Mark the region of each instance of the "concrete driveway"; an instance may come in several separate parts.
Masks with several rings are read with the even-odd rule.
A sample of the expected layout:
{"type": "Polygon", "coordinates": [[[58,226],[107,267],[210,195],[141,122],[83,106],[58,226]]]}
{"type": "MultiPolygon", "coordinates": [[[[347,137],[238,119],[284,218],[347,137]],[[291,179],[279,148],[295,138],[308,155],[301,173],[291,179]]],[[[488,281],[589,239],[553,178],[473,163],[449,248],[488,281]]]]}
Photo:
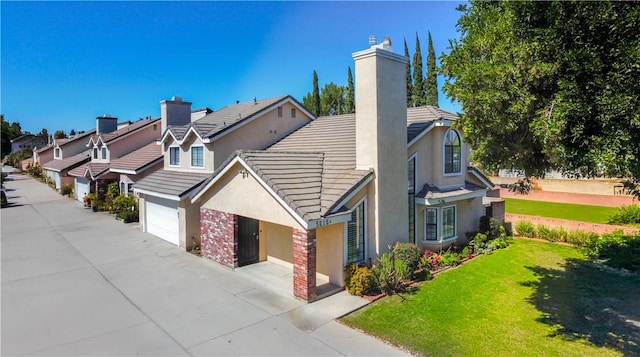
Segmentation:
{"type": "Polygon", "coordinates": [[[5,185],[8,190],[9,207],[1,210],[1,355],[243,355],[400,355],[404,353],[373,338],[343,326],[334,319],[363,304],[362,300],[344,293],[310,304],[282,295],[210,261],[191,255],[160,239],[139,231],[136,224],[123,224],[107,214],[90,212],[80,203],[61,196],[45,185],[26,176],[11,174],[5,185]]]}

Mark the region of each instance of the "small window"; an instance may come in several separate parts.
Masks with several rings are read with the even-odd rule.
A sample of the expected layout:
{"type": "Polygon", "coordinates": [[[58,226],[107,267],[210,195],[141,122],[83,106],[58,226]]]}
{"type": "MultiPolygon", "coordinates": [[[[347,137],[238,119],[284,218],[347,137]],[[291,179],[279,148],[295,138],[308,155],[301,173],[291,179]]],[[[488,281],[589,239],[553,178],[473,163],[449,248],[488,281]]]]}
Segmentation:
{"type": "Polygon", "coordinates": [[[104,145],[101,149],[101,156],[102,160],[106,160],[107,158],[107,149],[104,145]]]}
{"type": "Polygon", "coordinates": [[[433,241],[437,240],[437,222],[438,210],[435,208],[427,208],[425,214],[425,240],[429,241],[433,241]]]}
{"type": "Polygon", "coordinates": [[[351,221],[347,223],[347,263],[356,262],[361,262],[365,260],[365,202],[363,201],[352,210],[351,221]]]}
{"type": "Polygon", "coordinates": [[[460,138],[458,134],[455,130],[449,130],[445,136],[444,147],[444,174],[456,174],[461,172],[461,142],[460,138]]]}
{"type": "Polygon", "coordinates": [[[296,118],[296,110],[295,108],[291,108],[291,118],[296,118]]]}
{"type": "Polygon", "coordinates": [[[450,206],[442,208],[442,231],[443,239],[447,239],[452,238],[456,236],[456,206],[450,206]]]}
{"type": "Polygon", "coordinates": [[[180,164],[180,148],[178,147],[170,147],[169,150],[169,157],[170,155],[169,161],[169,165],[172,166],[179,166],[180,164]]]}
{"type": "Polygon", "coordinates": [[[60,158],[61,156],[61,149],[59,148],[55,148],[54,152],[55,154],[55,158],[60,158]]]}
{"type": "Polygon", "coordinates": [[[278,107],[277,109],[277,113],[278,117],[282,117],[283,116],[282,107],[278,107]]]}
{"type": "Polygon", "coordinates": [[[203,168],[204,166],[203,150],[203,146],[195,146],[191,148],[191,166],[194,167],[203,168]]]}
{"type": "Polygon", "coordinates": [[[98,157],[98,149],[99,148],[95,147],[93,149],[93,159],[96,159],[97,161],[98,157]]]}
{"type": "Polygon", "coordinates": [[[153,124],[153,130],[156,131],[157,131],[157,124],[153,124]]]}

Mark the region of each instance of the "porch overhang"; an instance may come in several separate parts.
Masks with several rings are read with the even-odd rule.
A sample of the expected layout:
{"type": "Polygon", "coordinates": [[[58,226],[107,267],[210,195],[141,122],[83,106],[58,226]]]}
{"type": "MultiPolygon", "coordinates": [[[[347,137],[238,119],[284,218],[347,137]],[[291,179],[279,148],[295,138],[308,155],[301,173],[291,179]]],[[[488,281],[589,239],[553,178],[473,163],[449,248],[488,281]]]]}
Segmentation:
{"type": "Polygon", "coordinates": [[[445,194],[436,194],[431,197],[416,197],[416,203],[420,205],[431,206],[439,205],[473,198],[484,197],[486,196],[486,190],[480,190],[478,191],[469,192],[463,193],[459,193],[453,192],[445,194]]]}

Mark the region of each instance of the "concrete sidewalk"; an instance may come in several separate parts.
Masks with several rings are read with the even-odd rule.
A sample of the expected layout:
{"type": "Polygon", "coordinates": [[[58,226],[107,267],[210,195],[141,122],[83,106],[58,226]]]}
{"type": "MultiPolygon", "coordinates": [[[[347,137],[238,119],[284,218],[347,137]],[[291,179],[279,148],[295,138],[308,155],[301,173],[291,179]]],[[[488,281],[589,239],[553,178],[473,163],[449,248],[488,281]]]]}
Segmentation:
{"type": "Polygon", "coordinates": [[[136,224],[125,224],[104,213],[95,213],[83,208],[81,203],[62,197],[45,185],[25,176],[14,174],[4,183],[8,191],[9,207],[1,210],[1,298],[1,352],[2,356],[23,355],[314,355],[401,355],[406,353],[340,324],[333,319],[367,303],[343,292],[310,305],[269,289],[217,264],[184,252],[177,247],[153,236],[139,231],[136,224]]]}

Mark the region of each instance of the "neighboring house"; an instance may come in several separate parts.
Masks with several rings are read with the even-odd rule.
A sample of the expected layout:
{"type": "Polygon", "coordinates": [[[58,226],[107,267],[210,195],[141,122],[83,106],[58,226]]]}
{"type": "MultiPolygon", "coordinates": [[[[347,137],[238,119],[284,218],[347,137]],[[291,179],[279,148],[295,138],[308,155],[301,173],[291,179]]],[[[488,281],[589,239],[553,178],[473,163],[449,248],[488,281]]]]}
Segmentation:
{"type": "Polygon", "coordinates": [[[314,119],[312,115],[290,95],[230,105],[213,112],[208,108],[192,111],[190,102],[185,102],[179,97],[161,102],[161,111],[163,134],[160,143],[164,157],[164,168],[135,183],[134,191],[140,199],[140,225],[141,229],[188,250],[199,243],[200,231],[200,207],[191,203],[191,193],[223,163],[230,154],[239,149],[263,149],[314,119]]]}
{"type": "Polygon", "coordinates": [[[41,134],[36,135],[29,133],[24,134],[11,140],[11,152],[15,152],[20,151],[26,148],[32,149],[35,147],[42,147],[48,144],[48,136],[41,134]]]}
{"type": "MultiPolygon", "coordinates": [[[[88,142],[85,142],[85,148],[89,147],[90,161],[82,164],[69,171],[68,175],[75,178],[74,185],[77,200],[83,202],[84,196],[92,192],[97,192],[100,187],[105,187],[108,183],[121,180],[121,173],[112,171],[112,161],[132,153],[132,152],[150,144],[154,144],[161,134],[160,119],[142,119],[128,125],[118,127],[117,118],[104,116],[97,118],[97,132],[90,136],[88,142]]],[[[136,158],[129,156],[130,162],[135,166],[138,162],[136,158]]],[[[123,162],[119,161],[118,166],[122,166],[123,162]]]]}
{"type": "Polygon", "coordinates": [[[391,52],[390,41],[354,54],[356,86],[356,114],[318,118],[264,150],[238,150],[194,192],[191,204],[200,208],[201,254],[230,268],[268,260],[293,267],[293,295],[308,301],[318,299],[318,282],[343,286],[343,267],[350,262],[372,262],[396,242],[413,242],[424,248],[440,249],[465,240],[465,232],[477,230],[479,218],[484,215],[483,198],[493,185],[482,175],[468,167],[469,148],[452,125],[456,115],[433,107],[406,108],[405,57],[391,52]]]}
{"type": "Polygon", "coordinates": [[[111,161],[110,168],[110,172],[119,174],[120,192],[123,194],[133,193],[133,184],[139,180],[156,171],[163,168],[164,164],[164,157],[161,146],[154,141],[120,158],[111,161]]]}
{"type": "Polygon", "coordinates": [[[52,179],[55,183],[55,188],[59,190],[64,185],[73,184],[75,178],[68,176],[68,172],[74,168],[88,161],[89,159],[89,152],[85,146],[87,138],[96,131],[93,129],[70,138],[56,139],[52,139],[52,143],[46,147],[35,151],[34,156],[34,161],[40,164],[45,171],[48,177],[52,179]]]}

